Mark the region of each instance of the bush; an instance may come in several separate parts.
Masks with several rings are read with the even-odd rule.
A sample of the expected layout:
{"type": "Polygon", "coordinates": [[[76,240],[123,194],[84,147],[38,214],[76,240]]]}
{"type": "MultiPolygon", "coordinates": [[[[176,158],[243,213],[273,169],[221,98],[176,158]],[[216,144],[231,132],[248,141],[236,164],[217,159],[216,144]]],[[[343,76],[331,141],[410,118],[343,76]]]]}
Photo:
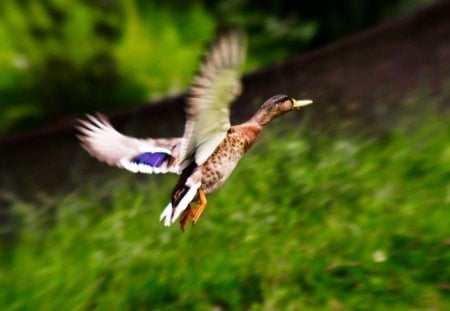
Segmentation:
{"type": "Polygon", "coordinates": [[[2,73],[0,80],[0,133],[21,125],[32,126],[43,119],[52,120],[63,117],[71,117],[82,112],[107,111],[136,104],[163,94],[178,92],[186,88],[196,67],[205,42],[213,35],[214,24],[210,16],[199,6],[191,6],[182,12],[173,12],[147,4],[139,6],[136,1],[121,1],[109,6],[101,1],[89,4],[85,1],[51,1],[45,2],[4,0],[0,5],[0,69],[2,73]]]}

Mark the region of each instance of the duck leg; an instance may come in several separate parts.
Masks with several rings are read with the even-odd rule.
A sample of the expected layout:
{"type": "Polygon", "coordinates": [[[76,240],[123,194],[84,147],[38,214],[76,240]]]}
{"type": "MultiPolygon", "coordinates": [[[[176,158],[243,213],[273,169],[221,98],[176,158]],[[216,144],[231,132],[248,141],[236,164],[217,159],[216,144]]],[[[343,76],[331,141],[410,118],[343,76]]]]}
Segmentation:
{"type": "Polygon", "coordinates": [[[189,218],[193,216],[192,213],[192,209],[190,206],[186,209],[185,209],[181,215],[180,220],[180,225],[183,232],[185,231],[185,228],[187,223],[189,219],[189,218]]]}
{"type": "Polygon", "coordinates": [[[181,215],[180,220],[180,225],[183,232],[185,231],[185,228],[190,217],[191,219],[192,217],[192,224],[195,224],[198,220],[203,212],[207,204],[207,200],[203,190],[199,189],[198,192],[199,196],[199,200],[194,208],[189,207],[185,209],[181,215]]]}
{"type": "Polygon", "coordinates": [[[198,220],[202,214],[207,204],[207,200],[205,195],[202,189],[200,188],[198,191],[199,197],[199,201],[198,201],[196,206],[195,207],[191,212],[192,218],[192,224],[195,224],[198,220]]]}

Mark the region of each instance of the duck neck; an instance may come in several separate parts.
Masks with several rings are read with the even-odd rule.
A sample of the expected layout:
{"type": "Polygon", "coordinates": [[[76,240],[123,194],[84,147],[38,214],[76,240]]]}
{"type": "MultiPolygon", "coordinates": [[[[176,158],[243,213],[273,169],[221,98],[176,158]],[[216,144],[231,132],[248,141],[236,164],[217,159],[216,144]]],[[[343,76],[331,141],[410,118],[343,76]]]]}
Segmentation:
{"type": "Polygon", "coordinates": [[[269,123],[270,121],[279,116],[284,112],[280,111],[269,110],[261,108],[257,110],[257,111],[254,115],[250,120],[250,122],[256,123],[261,127],[263,127],[269,123]]]}

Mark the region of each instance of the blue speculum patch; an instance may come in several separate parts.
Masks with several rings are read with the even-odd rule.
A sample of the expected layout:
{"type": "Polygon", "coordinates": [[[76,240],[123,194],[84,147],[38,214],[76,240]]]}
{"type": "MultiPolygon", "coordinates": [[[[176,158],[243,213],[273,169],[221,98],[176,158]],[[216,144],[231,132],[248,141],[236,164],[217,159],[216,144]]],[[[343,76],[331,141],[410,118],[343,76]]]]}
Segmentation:
{"type": "Polygon", "coordinates": [[[166,153],[162,152],[157,152],[153,153],[149,152],[145,152],[137,156],[130,161],[137,164],[143,164],[148,165],[152,167],[158,167],[166,160],[170,157],[170,155],[166,153]]]}

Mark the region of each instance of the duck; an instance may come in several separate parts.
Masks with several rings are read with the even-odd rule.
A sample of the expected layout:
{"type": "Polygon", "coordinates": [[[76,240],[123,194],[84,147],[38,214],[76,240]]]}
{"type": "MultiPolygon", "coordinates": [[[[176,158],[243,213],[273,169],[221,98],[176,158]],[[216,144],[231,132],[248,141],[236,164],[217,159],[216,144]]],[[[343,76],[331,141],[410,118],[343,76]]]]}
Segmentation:
{"type": "Polygon", "coordinates": [[[160,220],[167,226],[171,226],[179,219],[181,230],[184,232],[189,219],[194,226],[200,218],[207,205],[206,195],[218,190],[226,182],[242,157],[258,139],[263,128],[272,120],[288,112],[299,109],[312,103],[312,100],[296,100],[286,95],[276,95],[268,98],[248,121],[237,125],[230,125],[230,105],[241,93],[240,70],[245,57],[246,41],[241,32],[230,31],[218,37],[210,46],[186,96],[184,133],[182,137],[164,138],[147,138],[143,139],[126,136],[115,129],[106,116],[101,114],[87,115],[85,119],[78,119],[76,127],[81,146],[92,156],[103,162],[135,173],[152,174],[174,173],[180,176],[172,191],[170,201],[160,215],[160,220]]]}

